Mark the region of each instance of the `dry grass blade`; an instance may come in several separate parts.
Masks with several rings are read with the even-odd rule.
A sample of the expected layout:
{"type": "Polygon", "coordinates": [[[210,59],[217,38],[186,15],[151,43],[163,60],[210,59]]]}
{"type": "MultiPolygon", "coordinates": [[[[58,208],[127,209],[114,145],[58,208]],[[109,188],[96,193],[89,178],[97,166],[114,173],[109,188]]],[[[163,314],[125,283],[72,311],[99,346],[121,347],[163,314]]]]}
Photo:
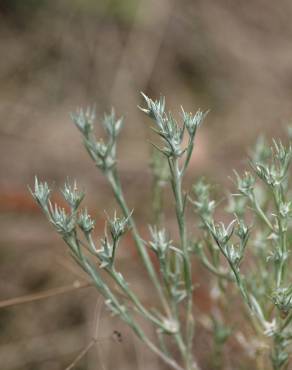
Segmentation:
{"type": "Polygon", "coordinates": [[[88,352],[94,345],[97,341],[95,338],[92,338],[92,339],[86,347],[78,354],[74,360],[65,370],[70,370],[74,368],[77,364],[88,352]]]}
{"type": "Polygon", "coordinates": [[[43,292],[32,294],[30,294],[5,300],[0,301],[0,308],[4,308],[8,307],[27,303],[44,299],[52,297],[57,295],[64,294],[80,289],[86,288],[92,286],[92,283],[88,282],[80,283],[82,282],[76,281],[72,284],[70,284],[62,287],[56,288],[51,289],[43,292]]]}

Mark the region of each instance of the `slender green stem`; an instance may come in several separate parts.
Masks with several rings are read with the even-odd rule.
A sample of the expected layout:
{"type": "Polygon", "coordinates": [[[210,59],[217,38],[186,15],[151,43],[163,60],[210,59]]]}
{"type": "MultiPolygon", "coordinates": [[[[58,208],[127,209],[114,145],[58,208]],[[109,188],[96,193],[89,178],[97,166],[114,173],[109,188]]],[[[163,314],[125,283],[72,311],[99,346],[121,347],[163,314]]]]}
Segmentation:
{"type": "Polygon", "coordinates": [[[201,257],[201,261],[204,266],[211,272],[216,276],[219,278],[224,279],[231,281],[233,280],[232,277],[230,277],[229,273],[221,270],[220,269],[215,267],[208,259],[205,254],[202,254],[201,257]]]}
{"type": "Polygon", "coordinates": [[[252,314],[254,313],[254,306],[249,295],[247,291],[245,282],[242,277],[238,268],[231,262],[226,253],[223,245],[218,241],[217,240],[217,244],[223,255],[227,261],[233,274],[235,278],[235,281],[243,298],[243,300],[252,314]]]}
{"type": "MultiPolygon", "coordinates": [[[[287,262],[286,254],[287,255],[287,234],[285,230],[284,229],[284,225],[285,219],[284,221],[280,211],[279,204],[279,194],[276,189],[273,189],[272,193],[273,193],[274,202],[276,207],[278,223],[278,227],[279,245],[278,245],[280,252],[281,259],[279,263],[277,264],[276,265],[276,288],[280,288],[281,285],[284,277],[286,262],[287,262]]],[[[279,189],[279,192],[281,192],[281,189],[279,189]]]]}
{"type": "Polygon", "coordinates": [[[157,225],[161,225],[163,218],[162,208],[163,206],[163,192],[162,188],[159,184],[160,180],[156,178],[154,178],[153,184],[153,188],[152,195],[153,193],[152,205],[154,216],[154,223],[157,225]]]}
{"type": "Polygon", "coordinates": [[[184,277],[187,293],[187,302],[186,325],[186,369],[193,369],[193,361],[192,350],[194,330],[194,320],[192,310],[193,301],[192,288],[192,284],[191,265],[189,255],[187,240],[187,231],[185,223],[184,208],[184,202],[182,188],[182,173],[180,172],[178,160],[177,158],[169,159],[170,168],[172,175],[172,186],[175,199],[176,215],[178,223],[181,243],[181,247],[183,252],[184,260],[184,277]]]}
{"type": "Polygon", "coordinates": [[[250,198],[251,201],[254,206],[254,208],[259,217],[261,218],[263,222],[267,225],[270,230],[270,231],[274,232],[274,228],[270,221],[269,220],[260,206],[257,199],[256,198],[254,193],[252,193],[252,195],[250,198]]]}
{"type": "Polygon", "coordinates": [[[170,317],[171,313],[170,309],[159,280],[155,271],[153,265],[147,252],[144,244],[139,234],[137,227],[129,209],[124,198],[119,180],[116,174],[111,170],[106,173],[106,175],[114,193],[116,199],[125,217],[129,218],[129,222],[131,229],[132,234],[137,247],[139,253],[144,263],[150,277],[157,291],[167,315],[170,317]]]}
{"type": "MultiPolygon", "coordinates": [[[[167,292],[170,303],[171,310],[172,314],[172,316],[177,323],[179,323],[179,315],[178,311],[177,302],[173,299],[171,291],[171,283],[168,278],[165,270],[166,268],[166,264],[161,261],[162,274],[165,288],[167,292]]],[[[181,355],[184,360],[186,357],[186,346],[183,340],[181,331],[181,327],[179,325],[178,331],[174,336],[179,349],[181,355]]],[[[182,253],[182,251],[177,249],[177,253],[182,253]]],[[[172,249],[176,250],[176,248],[172,246],[171,250],[172,249]]],[[[177,261],[176,259],[175,262],[177,261]]]]}
{"type": "MultiPolygon", "coordinates": [[[[276,213],[278,222],[278,229],[277,231],[279,239],[277,247],[279,249],[280,261],[277,263],[275,263],[276,275],[276,287],[280,289],[284,279],[285,270],[287,262],[287,234],[285,226],[285,220],[282,215],[280,211],[280,204],[281,200],[284,201],[283,189],[280,184],[277,188],[273,187],[272,192],[276,209],[276,213]]],[[[275,316],[278,329],[278,335],[274,335],[273,348],[273,354],[274,358],[273,365],[274,370],[282,370],[285,366],[285,362],[281,365],[279,362],[279,360],[283,354],[284,349],[283,340],[281,335],[286,327],[290,321],[289,315],[282,325],[282,319],[279,313],[275,316]]]]}
{"type": "Polygon", "coordinates": [[[145,334],[141,328],[137,325],[138,324],[134,322],[130,325],[140,339],[141,340],[155,353],[167,364],[171,367],[176,370],[184,370],[178,363],[167,355],[156,346],[145,334]]]}
{"type": "Polygon", "coordinates": [[[184,175],[186,171],[190,160],[193,152],[194,146],[194,140],[195,132],[189,139],[187,150],[185,162],[184,162],[182,170],[181,169],[182,176],[184,175]]]}
{"type": "MultiPolygon", "coordinates": [[[[138,312],[144,317],[161,329],[166,332],[170,329],[147,310],[136,295],[129,288],[126,283],[124,284],[119,275],[114,269],[106,267],[105,269],[108,273],[120,287],[125,294],[125,298],[127,298],[131,301],[138,312]]],[[[121,306],[118,301],[115,295],[112,293],[107,285],[103,283],[95,269],[95,266],[91,265],[90,263],[82,253],[80,247],[79,249],[80,253],[72,255],[76,261],[92,278],[95,284],[104,297],[108,298],[117,305],[121,306]]],[[[127,322],[138,335],[141,340],[147,344],[147,346],[173,368],[177,370],[183,370],[173,359],[162,352],[147,338],[141,328],[136,324],[134,322],[132,318],[127,320],[123,319],[127,322]]],[[[86,236],[89,246],[77,239],[75,241],[77,245],[81,244],[98,258],[98,254],[96,251],[96,247],[92,239],[90,234],[86,236]]],[[[185,357],[186,349],[184,342],[183,342],[179,328],[178,331],[173,334],[183,358],[185,357]]],[[[178,315],[173,312],[173,316],[178,323],[178,315]]],[[[121,311],[121,316],[125,315],[125,311],[121,311]]]]}
{"type": "MultiPolygon", "coordinates": [[[[113,279],[118,285],[133,304],[137,311],[141,314],[147,319],[161,329],[165,331],[170,330],[161,321],[147,310],[133,291],[129,287],[122,278],[115,270],[114,266],[106,266],[104,269],[113,279]]],[[[98,253],[94,252],[97,249],[92,239],[91,235],[86,235],[87,240],[89,244],[88,249],[93,252],[95,256],[99,257],[98,253]]]]}
{"type": "Polygon", "coordinates": [[[103,283],[101,288],[101,284],[100,280],[96,279],[95,268],[84,258],[84,267],[85,269],[93,279],[97,286],[99,290],[101,290],[104,296],[112,301],[117,309],[120,313],[122,319],[127,322],[127,323],[133,330],[142,341],[156,354],[166,363],[174,369],[177,370],[184,370],[177,362],[170,357],[165,355],[162,351],[160,351],[158,347],[146,336],[144,332],[141,328],[134,320],[126,308],[121,305],[115,296],[110,290],[107,285],[103,283]]]}
{"type": "MultiPolygon", "coordinates": [[[[175,316],[173,311],[170,307],[168,302],[165,297],[164,292],[158,279],[157,276],[145,247],[137,229],[134,219],[130,215],[130,211],[127,205],[123,195],[121,186],[120,182],[116,173],[111,171],[106,175],[109,181],[113,191],[116,199],[125,217],[129,217],[129,221],[131,228],[132,234],[136,244],[139,253],[143,261],[157,291],[158,295],[162,302],[164,308],[170,320],[178,320],[178,316],[175,316]]],[[[186,349],[181,336],[180,331],[174,335],[180,351],[183,357],[185,357],[186,349]]]]}

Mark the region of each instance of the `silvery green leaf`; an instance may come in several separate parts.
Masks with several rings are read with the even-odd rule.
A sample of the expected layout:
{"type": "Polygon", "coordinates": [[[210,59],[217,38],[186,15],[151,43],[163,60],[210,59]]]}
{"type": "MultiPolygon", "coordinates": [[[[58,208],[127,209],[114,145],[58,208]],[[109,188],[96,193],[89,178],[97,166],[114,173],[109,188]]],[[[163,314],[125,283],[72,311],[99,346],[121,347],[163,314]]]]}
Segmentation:
{"type": "Polygon", "coordinates": [[[247,171],[244,173],[243,177],[240,177],[238,173],[235,170],[234,172],[236,177],[237,183],[237,187],[240,193],[246,196],[250,196],[252,193],[254,189],[255,182],[255,178],[247,171]]]}

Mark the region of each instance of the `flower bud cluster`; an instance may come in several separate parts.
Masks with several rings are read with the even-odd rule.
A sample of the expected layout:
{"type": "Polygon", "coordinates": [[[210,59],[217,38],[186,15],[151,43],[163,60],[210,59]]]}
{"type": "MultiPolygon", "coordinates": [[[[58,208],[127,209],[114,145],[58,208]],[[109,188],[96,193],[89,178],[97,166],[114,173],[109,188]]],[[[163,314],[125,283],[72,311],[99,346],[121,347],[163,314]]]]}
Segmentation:
{"type": "Polygon", "coordinates": [[[121,217],[123,218],[121,218],[117,217],[116,212],[115,213],[113,218],[108,220],[109,222],[109,227],[112,239],[115,240],[117,240],[128,230],[129,226],[129,220],[132,214],[132,211],[128,218],[121,217]]]}
{"type": "Polygon", "coordinates": [[[155,226],[153,227],[149,227],[152,239],[149,243],[150,246],[152,250],[156,253],[159,258],[165,258],[167,252],[172,243],[172,239],[171,241],[167,236],[166,230],[163,228],[164,229],[159,229],[155,226]]]}
{"type": "Polygon", "coordinates": [[[251,173],[246,171],[243,176],[244,177],[240,177],[238,173],[236,171],[235,174],[237,182],[237,187],[240,193],[245,196],[250,197],[254,191],[255,179],[251,174],[251,173]]]}
{"type": "Polygon", "coordinates": [[[234,220],[226,227],[222,222],[216,225],[215,226],[214,222],[207,224],[207,226],[218,246],[221,251],[231,266],[238,270],[242,261],[247,243],[249,236],[249,230],[242,220],[234,220]],[[234,232],[240,241],[235,244],[230,242],[234,232]],[[237,227],[234,226],[237,221],[237,227]]]}
{"type": "Polygon", "coordinates": [[[35,179],[34,190],[29,189],[33,197],[41,207],[42,209],[47,208],[48,203],[51,192],[47,183],[45,182],[39,182],[38,178],[36,176],[35,179]]]}
{"type": "Polygon", "coordinates": [[[191,145],[198,127],[200,126],[208,112],[203,113],[200,109],[194,116],[190,113],[187,113],[182,110],[183,114],[183,123],[181,127],[174,118],[171,113],[165,113],[165,99],[161,98],[158,102],[157,100],[153,101],[144,94],[142,92],[142,95],[146,103],[146,108],[139,108],[145,113],[152,119],[153,119],[157,127],[154,129],[167,145],[159,150],[169,157],[177,158],[182,156],[188,148],[182,148],[182,144],[184,136],[185,129],[187,130],[191,139],[189,145],[191,145]]]}
{"type": "Polygon", "coordinates": [[[71,186],[67,181],[64,186],[64,187],[61,191],[65,199],[70,206],[73,211],[76,211],[83,199],[85,195],[84,192],[80,192],[78,191],[76,181],[75,181],[73,186],[71,186]]]}
{"type": "Polygon", "coordinates": [[[184,125],[186,128],[190,136],[193,137],[196,133],[197,129],[203,122],[209,111],[204,112],[199,109],[194,116],[192,113],[188,113],[183,110],[183,108],[182,107],[183,121],[184,125]]]}
{"type": "Polygon", "coordinates": [[[89,106],[86,110],[80,109],[78,109],[75,113],[71,113],[71,118],[73,122],[85,137],[88,137],[93,130],[93,126],[96,118],[96,115],[95,108],[90,108],[89,106]]]}
{"type": "Polygon", "coordinates": [[[85,112],[83,110],[79,110],[71,115],[72,120],[78,128],[83,134],[85,146],[89,154],[96,164],[102,171],[106,171],[112,168],[116,162],[116,139],[122,127],[123,122],[122,118],[117,119],[113,108],[110,114],[105,114],[102,124],[107,136],[107,141],[100,139],[98,141],[93,133],[93,126],[96,116],[94,110],[87,109],[85,112]]]}
{"type": "Polygon", "coordinates": [[[36,177],[34,191],[30,190],[34,198],[39,204],[51,223],[52,223],[58,232],[64,237],[70,237],[75,230],[77,225],[78,225],[83,232],[88,235],[93,230],[95,223],[91,218],[86,209],[82,210],[77,214],[78,209],[84,197],[84,192],[78,191],[76,182],[72,185],[66,182],[61,192],[69,206],[70,206],[71,212],[67,212],[65,208],[61,207],[56,204],[52,204],[49,198],[51,191],[47,183],[45,182],[40,182],[36,177]]]}
{"type": "Polygon", "coordinates": [[[290,144],[287,148],[284,146],[281,141],[275,141],[274,139],[273,143],[274,145],[271,149],[272,157],[270,161],[263,162],[259,162],[255,161],[251,163],[252,167],[259,178],[265,182],[265,183],[273,188],[277,187],[285,181],[289,167],[292,157],[292,148],[290,144]]]}
{"type": "Polygon", "coordinates": [[[101,248],[97,252],[98,256],[101,261],[100,268],[108,267],[112,267],[114,263],[116,249],[117,249],[119,241],[122,235],[128,230],[129,226],[129,218],[130,216],[126,218],[122,217],[123,218],[118,218],[115,212],[113,219],[108,219],[109,225],[109,229],[111,236],[112,241],[108,238],[106,230],[104,238],[101,241],[101,248]]]}
{"type": "Polygon", "coordinates": [[[58,232],[64,236],[69,236],[74,230],[76,226],[74,217],[72,217],[72,214],[68,214],[65,210],[65,209],[60,207],[56,204],[53,206],[51,202],[49,202],[51,220],[55,227],[57,231],[58,232]]]}
{"type": "Polygon", "coordinates": [[[80,212],[78,218],[77,222],[80,228],[85,234],[89,234],[94,228],[95,224],[95,221],[91,219],[91,217],[88,213],[87,209],[86,208],[80,212]]]}

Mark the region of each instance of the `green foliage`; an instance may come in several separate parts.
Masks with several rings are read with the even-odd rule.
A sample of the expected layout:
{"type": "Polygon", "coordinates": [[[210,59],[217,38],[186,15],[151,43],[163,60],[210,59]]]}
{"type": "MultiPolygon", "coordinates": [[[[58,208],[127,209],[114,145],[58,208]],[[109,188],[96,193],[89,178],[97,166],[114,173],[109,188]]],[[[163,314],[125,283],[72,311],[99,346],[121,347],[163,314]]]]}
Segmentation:
{"type": "Polygon", "coordinates": [[[218,202],[212,198],[212,187],[202,178],[194,184],[192,194],[188,195],[183,189],[183,179],[189,164],[197,131],[208,113],[199,110],[193,115],[182,110],[182,118],[180,123],[167,111],[164,98],[154,101],[143,94],[146,106],[140,109],[153,121],[153,129],[161,140],[161,146],[155,146],[158,154],[152,158],[155,197],[154,211],[157,224],[149,228],[149,243],[143,240],[136,225],[133,214],[129,209],[123,194],[117,166],[117,141],[124,120],[116,118],[114,111],[104,117],[102,124],[106,137],[104,141],[95,137],[94,128],[96,117],[93,109],[79,110],[71,117],[82,135],[85,147],[91,158],[107,180],[121,211],[108,218],[103,237],[96,243],[93,233],[95,222],[81,204],[85,194],[79,191],[76,184],[71,185],[67,182],[61,191],[70,211],[50,202],[51,190],[46,182],[41,182],[36,178],[32,195],[56,230],[61,234],[75,260],[92,279],[111,312],[125,321],[139,338],[171,367],[175,369],[196,370],[200,368],[196,360],[194,345],[195,323],[201,322],[193,303],[194,280],[192,271],[194,258],[200,261],[210,274],[210,295],[214,301],[213,312],[202,313],[209,318],[214,347],[212,363],[216,369],[224,368],[223,348],[230,337],[241,338],[240,343],[248,343],[242,350],[253,354],[255,368],[262,370],[272,366],[274,370],[282,370],[287,368],[292,338],[292,294],[290,252],[292,213],[291,190],[289,186],[289,168],[292,157],[292,147],[274,139],[271,149],[262,137],[257,142],[250,160],[250,168],[241,175],[236,172],[234,182],[236,190],[227,197],[226,215],[220,212],[225,222],[217,222],[218,202]],[[117,249],[126,232],[131,233],[148,276],[157,293],[155,307],[146,307],[118,269],[117,249]],[[171,240],[170,234],[162,224],[163,193],[161,189],[169,183],[172,188],[179,238],[171,240]],[[230,302],[235,299],[237,289],[242,304],[237,304],[236,311],[241,311],[249,329],[245,330],[229,323],[232,308],[230,302]],[[142,328],[139,319],[146,320],[157,331],[157,341],[150,340],[142,328]],[[195,210],[196,227],[187,229],[186,209],[189,205],[195,210]],[[154,254],[160,269],[155,269],[149,254],[150,249],[154,254]],[[177,347],[179,355],[169,349],[177,347]],[[111,285],[105,274],[114,281],[111,285]],[[112,287],[118,287],[120,295],[112,287]],[[233,219],[226,223],[231,214],[233,219]]]}

